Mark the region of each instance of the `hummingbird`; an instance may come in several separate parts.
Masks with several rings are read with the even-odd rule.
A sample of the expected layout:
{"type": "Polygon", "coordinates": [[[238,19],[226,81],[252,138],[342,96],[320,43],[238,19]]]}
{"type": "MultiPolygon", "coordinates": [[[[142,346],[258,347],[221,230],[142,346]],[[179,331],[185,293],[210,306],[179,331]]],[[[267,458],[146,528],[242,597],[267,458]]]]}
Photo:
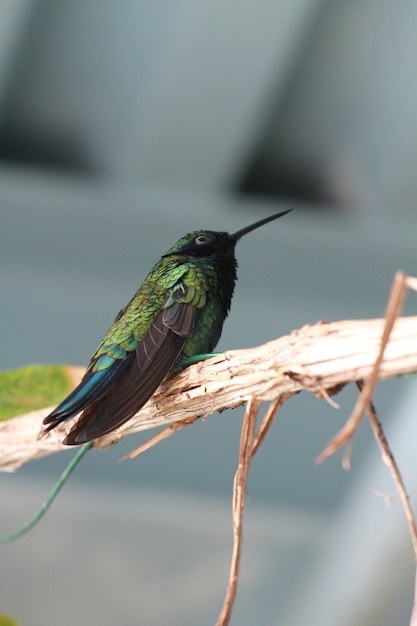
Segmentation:
{"type": "Polygon", "coordinates": [[[224,321],[229,312],[237,276],[236,243],[246,234],[289,213],[291,209],[268,216],[232,234],[208,230],[194,231],[183,237],[165,253],[155,265],[131,300],[118,314],[90,361],[85,374],[80,383],[43,421],[45,434],[62,422],[82,413],[62,443],[68,445],[83,444],[112,431],[128,421],[151,397],[167,374],[171,372],[181,360],[212,351],[220,338],[224,321]]]}

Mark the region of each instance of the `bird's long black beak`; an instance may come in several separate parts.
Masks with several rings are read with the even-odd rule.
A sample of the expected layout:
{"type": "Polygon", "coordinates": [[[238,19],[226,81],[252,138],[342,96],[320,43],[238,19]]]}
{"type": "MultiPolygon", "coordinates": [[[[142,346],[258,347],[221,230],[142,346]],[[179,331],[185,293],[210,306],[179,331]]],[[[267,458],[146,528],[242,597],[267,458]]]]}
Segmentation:
{"type": "Polygon", "coordinates": [[[267,217],[252,224],[230,235],[230,238],[234,240],[234,241],[238,241],[241,237],[254,230],[262,226],[267,223],[277,219],[287,214],[294,209],[289,209],[267,217]]]}

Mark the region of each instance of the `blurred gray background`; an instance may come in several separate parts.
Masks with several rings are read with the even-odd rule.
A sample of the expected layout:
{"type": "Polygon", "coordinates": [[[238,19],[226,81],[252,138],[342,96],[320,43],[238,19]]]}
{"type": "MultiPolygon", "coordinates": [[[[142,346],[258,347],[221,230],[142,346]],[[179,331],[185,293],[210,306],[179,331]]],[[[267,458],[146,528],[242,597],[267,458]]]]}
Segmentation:
{"type": "MultiPolygon", "coordinates": [[[[252,2],[209,0],[0,0],[0,204],[1,368],[41,362],[85,364],[119,309],[129,300],[153,264],[178,238],[196,227],[233,231],[274,211],[294,207],[293,213],[238,243],[239,281],[219,349],[254,346],[319,320],[381,317],[396,269],[416,275],[415,242],[417,231],[417,3],[410,0],[259,0],[252,2]]],[[[82,624],[106,626],[214,624],[225,593],[232,547],[231,498],[243,412],[236,409],[195,424],[133,462],[116,463],[146,436],[127,439],[110,452],[89,452],[42,523],[21,541],[0,548],[0,610],[29,626],[82,624]]],[[[356,398],[356,390],[347,388],[337,398],[340,411],[305,393],[293,398],[281,411],[251,470],[245,517],[245,541],[240,585],[232,625],[402,626],[409,622],[414,582],[412,549],[399,499],[366,422],[355,439],[350,473],[342,470],[340,454],[318,467],[313,460],[348,417],[356,398]],[[378,493],[393,497],[390,506],[378,493]]],[[[417,387],[413,378],[381,383],[375,402],[414,501],[416,497],[417,387]]],[[[17,527],[33,514],[72,455],[74,450],[24,467],[17,475],[1,475],[1,533],[17,527]]],[[[410,297],[407,312],[415,312],[415,297],[410,297]]]]}

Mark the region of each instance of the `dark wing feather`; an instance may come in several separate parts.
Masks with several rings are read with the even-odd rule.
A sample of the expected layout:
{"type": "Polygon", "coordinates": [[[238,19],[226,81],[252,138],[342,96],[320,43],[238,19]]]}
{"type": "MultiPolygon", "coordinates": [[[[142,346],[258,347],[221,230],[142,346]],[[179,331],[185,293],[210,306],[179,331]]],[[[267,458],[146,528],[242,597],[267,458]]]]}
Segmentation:
{"type": "Polygon", "coordinates": [[[78,386],[43,420],[43,424],[48,426],[44,429],[43,434],[47,433],[54,428],[60,423],[76,415],[85,409],[105,393],[112,381],[119,377],[124,370],[127,364],[124,359],[114,362],[111,368],[105,370],[95,371],[88,369],[78,386]]]}
{"type": "Polygon", "coordinates": [[[126,356],[127,361],[121,375],[111,383],[103,396],[99,398],[84,410],[79,420],[63,442],[68,445],[81,444],[110,432],[130,419],[150,398],[178,358],[184,345],[191,334],[194,326],[197,309],[190,304],[174,302],[171,306],[160,311],[135,351],[126,356]]]}

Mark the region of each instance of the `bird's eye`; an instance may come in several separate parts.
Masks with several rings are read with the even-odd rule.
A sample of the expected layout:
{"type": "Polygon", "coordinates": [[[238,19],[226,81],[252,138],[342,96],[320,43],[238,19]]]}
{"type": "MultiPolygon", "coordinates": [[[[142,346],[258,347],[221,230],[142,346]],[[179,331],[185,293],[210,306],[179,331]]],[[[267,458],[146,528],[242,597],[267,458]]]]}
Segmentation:
{"type": "Polygon", "coordinates": [[[197,236],[194,241],[196,245],[205,245],[211,243],[211,241],[207,236],[201,235],[202,236],[197,236]]]}

